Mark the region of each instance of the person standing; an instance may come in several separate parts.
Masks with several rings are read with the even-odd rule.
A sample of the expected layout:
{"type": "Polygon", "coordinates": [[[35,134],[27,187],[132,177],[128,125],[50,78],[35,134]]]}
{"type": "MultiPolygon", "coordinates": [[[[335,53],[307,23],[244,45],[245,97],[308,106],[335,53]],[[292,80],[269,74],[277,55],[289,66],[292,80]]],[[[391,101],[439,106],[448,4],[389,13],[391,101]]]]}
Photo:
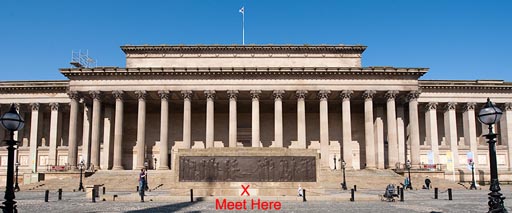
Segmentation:
{"type": "Polygon", "coordinates": [[[139,179],[138,177],[139,185],[139,194],[141,198],[141,202],[144,202],[145,191],[146,187],[146,173],[143,168],[142,170],[141,168],[141,172],[139,174],[139,179]]]}
{"type": "Polygon", "coordinates": [[[431,187],[431,179],[430,181],[429,176],[427,176],[425,180],[425,183],[426,189],[430,189],[431,187]]]}

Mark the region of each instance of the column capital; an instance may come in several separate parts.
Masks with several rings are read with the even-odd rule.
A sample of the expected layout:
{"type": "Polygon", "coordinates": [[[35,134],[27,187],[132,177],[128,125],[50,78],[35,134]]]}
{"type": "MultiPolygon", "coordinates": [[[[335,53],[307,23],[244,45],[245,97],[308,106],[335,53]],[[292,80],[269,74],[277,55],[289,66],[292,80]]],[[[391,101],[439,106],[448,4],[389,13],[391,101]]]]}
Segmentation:
{"type": "Polygon", "coordinates": [[[29,104],[33,112],[34,111],[38,111],[40,106],[40,104],[38,103],[31,103],[29,104]]]}
{"type": "Polygon", "coordinates": [[[297,99],[305,99],[305,97],[308,92],[307,90],[298,90],[297,92],[296,90],[296,95],[297,99]]]}
{"type": "Polygon", "coordinates": [[[474,110],[476,106],[476,103],[472,102],[468,102],[470,103],[466,103],[463,107],[464,112],[471,110],[474,110]]]}
{"type": "Polygon", "coordinates": [[[351,90],[343,90],[340,94],[340,98],[343,100],[350,99],[353,93],[353,91],[351,90]]]}
{"type": "Polygon", "coordinates": [[[185,99],[189,99],[189,101],[192,97],[193,93],[191,90],[184,90],[182,92],[181,90],[182,97],[185,99]]]}
{"type": "Polygon", "coordinates": [[[51,111],[58,111],[59,107],[59,103],[52,102],[52,103],[49,104],[49,105],[51,109],[51,111]]]}
{"type": "Polygon", "coordinates": [[[328,100],[326,99],[330,96],[328,95],[332,92],[329,90],[321,90],[318,92],[318,96],[320,100],[328,100]]]}
{"type": "Polygon", "coordinates": [[[416,100],[420,97],[418,96],[422,93],[420,91],[416,90],[417,91],[412,91],[407,94],[407,98],[406,98],[408,102],[416,100]]]}
{"type": "Polygon", "coordinates": [[[273,96],[275,100],[282,100],[282,97],[285,92],[284,90],[277,90],[273,91],[273,96]]]}
{"type": "Polygon", "coordinates": [[[239,91],[237,90],[228,90],[227,93],[230,100],[235,100],[236,102],[238,95],[239,91]]]}
{"type": "Polygon", "coordinates": [[[89,91],[90,96],[91,94],[92,99],[100,100],[101,98],[102,92],[97,90],[93,90],[95,91],[89,91]]]}
{"type": "Polygon", "coordinates": [[[255,99],[259,99],[261,92],[261,90],[252,90],[250,91],[251,95],[251,96],[253,100],[255,99]]]}
{"type": "Polygon", "coordinates": [[[362,96],[365,100],[372,99],[376,92],[377,91],[371,90],[366,90],[363,94],[362,96]]]}
{"type": "Polygon", "coordinates": [[[436,102],[431,102],[427,103],[427,104],[425,109],[428,110],[436,110],[437,108],[438,103],[436,102]]]}
{"type": "Polygon", "coordinates": [[[135,91],[135,93],[139,101],[145,101],[147,96],[147,92],[144,90],[137,90],[139,91],[135,91]]]}
{"type": "Polygon", "coordinates": [[[508,102],[504,104],[504,109],[507,111],[512,110],[512,102],[508,102]]]}
{"type": "Polygon", "coordinates": [[[445,108],[445,111],[453,110],[457,109],[456,108],[457,103],[453,102],[448,102],[450,103],[446,103],[444,110],[445,108]]]}
{"type": "Polygon", "coordinates": [[[390,101],[394,100],[399,92],[400,91],[395,90],[391,90],[385,93],[385,98],[388,100],[386,101],[390,101]]]}
{"type": "Polygon", "coordinates": [[[160,90],[157,92],[161,99],[162,100],[168,100],[170,95],[170,92],[167,90],[160,90]]]}
{"type": "Polygon", "coordinates": [[[121,90],[114,90],[112,93],[112,94],[116,100],[121,100],[122,102],[123,98],[124,92],[121,90]]]}
{"type": "Polygon", "coordinates": [[[77,91],[73,91],[69,90],[71,91],[67,91],[67,94],[70,99],[78,101],[80,97],[79,93],[77,91]]]}
{"type": "Polygon", "coordinates": [[[215,92],[216,94],[215,90],[208,90],[204,91],[205,94],[207,99],[211,99],[211,100],[215,99],[215,92]]]}

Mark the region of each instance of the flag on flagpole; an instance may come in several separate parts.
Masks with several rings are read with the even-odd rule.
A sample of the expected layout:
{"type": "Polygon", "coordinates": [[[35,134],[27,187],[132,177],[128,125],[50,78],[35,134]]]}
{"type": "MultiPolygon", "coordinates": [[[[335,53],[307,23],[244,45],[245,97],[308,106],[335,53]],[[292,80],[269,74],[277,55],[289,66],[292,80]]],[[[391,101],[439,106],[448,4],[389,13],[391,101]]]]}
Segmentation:
{"type": "Polygon", "coordinates": [[[243,7],[238,11],[243,14],[244,14],[244,7],[243,7]]]}

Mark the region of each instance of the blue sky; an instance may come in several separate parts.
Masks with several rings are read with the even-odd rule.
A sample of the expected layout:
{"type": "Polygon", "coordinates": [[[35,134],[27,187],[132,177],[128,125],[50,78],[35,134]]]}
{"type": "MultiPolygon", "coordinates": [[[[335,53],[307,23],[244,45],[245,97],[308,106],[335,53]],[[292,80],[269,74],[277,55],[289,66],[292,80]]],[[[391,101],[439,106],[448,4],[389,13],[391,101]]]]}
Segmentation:
{"type": "Polygon", "coordinates": [[[512,1],[506,0],[479,1],[475,0],[349,0],[310,1],[266,0],[186,0],[177,1],[95,0],[72,1],[58,0],[51,1],[1,0],[0,5],[0,80],[59,80],[64,78],[57,69],[70,67],[71,50],[88,49],[89,55],[98,60],[98,66],[125,66],[124,55],[119,46],[127,44],[241,44],[241,14],[237,11],[245,5],[246,44],[361,44],[369,46],[363,56],[363,66],[428,67],[431,71],[421,79],[458,80],[495,79],[512,81],[512,11],[512,1]]]}

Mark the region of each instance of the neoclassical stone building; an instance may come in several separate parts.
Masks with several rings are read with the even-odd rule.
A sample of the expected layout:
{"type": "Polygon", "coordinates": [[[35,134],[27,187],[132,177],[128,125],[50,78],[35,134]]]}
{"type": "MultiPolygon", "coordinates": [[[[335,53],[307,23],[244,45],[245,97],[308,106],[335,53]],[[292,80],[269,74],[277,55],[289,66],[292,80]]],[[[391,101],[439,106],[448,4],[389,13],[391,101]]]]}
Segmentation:
{"type": "MultiPolygon", "coordinates": [[[[334,167],[333,158],[342,159],[353,169],[375,168],[379,169],[394,168],[410,159],[413,165],[436,164],[449,171],[452,163],[455,170],[466,168],[470,151],[478,169],[486,170],[489,166],[488,148],[484,138],[487,128],[479,123],[476,116],[488,97],[504,111],[504,116],[495,129],[498,133],[497,158],[500,170],[512,169],[512,120],[512,83],[498,80],[455,81],[433,80],[419,80],[421,76],[428,72],[428,68],[362,67],[361,61],[365,46],[333,45],[310,46],[272,45],[227,46],[221,45],[173,46],[162,45],[158,46],[121,46],[126,55],[126,67],[64,68],[59,71],[69,80],[59,81],[0,81],[0,107],[2,115],[13,102],[26,122],[25,128],[15,134],[20,146],[16,154],[22,173],[46,172],[53,165],[77,165],[82,159],[91,169],[108,170],[132,170],[142,168],[146,161],[151,169],[170,170],[177,149],[206,149],[214,147],[281,147],[289,149],[316,149],[320,155],[319,167],[334,167]]],[[[7,151],[3,148],[0,152],[0,169],[6,169],[7,151]]],[[[1,130],[0,138],[7,137],[6,131],[1,130]]]]}

